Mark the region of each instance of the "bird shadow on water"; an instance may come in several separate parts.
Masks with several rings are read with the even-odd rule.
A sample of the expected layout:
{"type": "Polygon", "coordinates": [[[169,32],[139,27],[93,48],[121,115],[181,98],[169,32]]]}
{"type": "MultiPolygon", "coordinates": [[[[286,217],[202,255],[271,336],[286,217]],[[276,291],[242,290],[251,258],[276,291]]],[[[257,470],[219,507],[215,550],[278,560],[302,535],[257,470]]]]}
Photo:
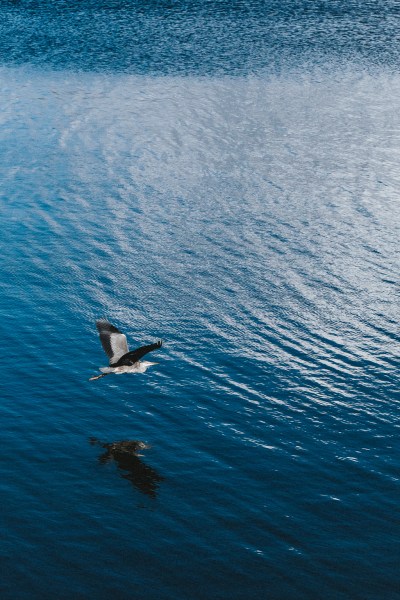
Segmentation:
{"type": "Polygon", "coordinates": [[[129,441],[120,441],[109,443],[104,443],[93,437],[88,439],[91,445],[98,445],[105,449],[98,458],[99,463],[104,465],[112,461],[116,462],[121,477],[130,481],[132,485],[142,493],[154,499],[156,498],[160,482],[164,479],[154,468],[146,464],[138,453],[138,451],[147,449],[150,447],[143,442],[135,440],[129,441]]]}

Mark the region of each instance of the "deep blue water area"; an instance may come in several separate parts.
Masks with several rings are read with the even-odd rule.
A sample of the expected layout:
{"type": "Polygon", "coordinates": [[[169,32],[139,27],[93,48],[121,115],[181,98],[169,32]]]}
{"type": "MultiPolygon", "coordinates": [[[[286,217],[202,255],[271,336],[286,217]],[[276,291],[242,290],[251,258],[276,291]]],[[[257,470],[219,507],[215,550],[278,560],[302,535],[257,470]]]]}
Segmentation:
{"type": "Polygon", "coordinates": [[[59,69],[72,68],[76,70],[109,72],[116,71],[145,74],[243,75],[261,71],[279,73],[310,60],[317,64],[343,59],[363,62],[367,66],[376,65],[397,67],[399,63],[399,6],[396,0],[91,0],[2,0],[0,17],[0,55],[7,64],[32,64],[59,69]]]}
{"type": "Polygon", "coordinates": [[[65,2],[27,1],[0,3],[0,209],[2,246],[0,255],[1,419],[0,485],[1,489],[0,597],[5,600],[42,599],[145,600],[375,600],[399,598],[399,284],[400,94],[398,16],[395,2],[65,2]],[[164,346],[149,359],[159,362],[144,373],[87,381],[108,363],[94,325],[103,316],[126,333],[132,348],[163,338],[164,346]],[[130,460],[113,460],[101,444],[138,439],[151,446],[130,460]]]}

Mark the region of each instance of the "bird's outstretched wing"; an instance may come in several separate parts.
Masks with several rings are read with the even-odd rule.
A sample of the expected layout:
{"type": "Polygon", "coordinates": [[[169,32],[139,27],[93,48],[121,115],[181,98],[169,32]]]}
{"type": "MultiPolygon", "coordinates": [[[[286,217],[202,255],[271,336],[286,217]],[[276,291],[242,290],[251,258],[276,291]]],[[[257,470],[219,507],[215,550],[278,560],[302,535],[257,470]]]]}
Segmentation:
{"type": "Polygon", "coordinates": [[[110,366],[116,364],[121,357],[129,352],[126,336],[106,320],[98,320],[96,323],[102,345],[105,352],[109,358],[110,366]]]}
{"type": "Polygon", "coordinates": [[[138,361],[144,356],[148,353],[157,349],[161,348],[162,342],[160,339],[158,342],[140,347],[133,351],[127,353],[120,362],[121,365],[123,360],[123,364],[133,364],[138,361]]]}

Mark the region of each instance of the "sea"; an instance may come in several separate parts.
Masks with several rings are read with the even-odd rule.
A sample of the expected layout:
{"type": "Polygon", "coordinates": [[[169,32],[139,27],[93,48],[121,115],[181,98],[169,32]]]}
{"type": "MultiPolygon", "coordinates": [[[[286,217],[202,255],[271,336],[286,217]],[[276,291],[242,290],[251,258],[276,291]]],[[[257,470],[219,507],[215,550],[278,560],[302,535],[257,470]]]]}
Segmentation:
{"type": "Polygon", "coordinates": [[[394,600],[400,598],[399,288],[400,262],[400,14],[397,0],[3,0],[0,5],[0,305],[1,375],[0,380],[1,600],[394,600]],[[108,363],[96,330],[97,319],[107,319],[126,335],[131,349],[162,339],[163,347],[147,357],[156,363],[144,374],[113,375],[89,382],[108,363]],[[119,441],[142,441],[149,447],[125,457],[109,449],[119,441]]]}

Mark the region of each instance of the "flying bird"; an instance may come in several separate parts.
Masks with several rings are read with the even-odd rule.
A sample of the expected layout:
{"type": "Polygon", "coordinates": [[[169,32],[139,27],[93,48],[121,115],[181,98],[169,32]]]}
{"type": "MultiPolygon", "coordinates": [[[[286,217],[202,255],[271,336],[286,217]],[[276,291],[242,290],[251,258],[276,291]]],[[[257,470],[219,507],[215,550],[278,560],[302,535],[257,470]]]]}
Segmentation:
{"type": "Polygon", "coordinates": [[[109,359],[109,367],[103,367],[99,369],[103,374],[92,377],[88,381],[93,381],[113,373],[118,375],[125,373],[143,373],[151,366],[158,363],[139,360],[148,353],[162,347],[162,340],[155,343],[139,347],[135,350],[129,351],[126,336],[114,326],[106,320],[97,320],[96,325],[102,346],[109,359]]]}

